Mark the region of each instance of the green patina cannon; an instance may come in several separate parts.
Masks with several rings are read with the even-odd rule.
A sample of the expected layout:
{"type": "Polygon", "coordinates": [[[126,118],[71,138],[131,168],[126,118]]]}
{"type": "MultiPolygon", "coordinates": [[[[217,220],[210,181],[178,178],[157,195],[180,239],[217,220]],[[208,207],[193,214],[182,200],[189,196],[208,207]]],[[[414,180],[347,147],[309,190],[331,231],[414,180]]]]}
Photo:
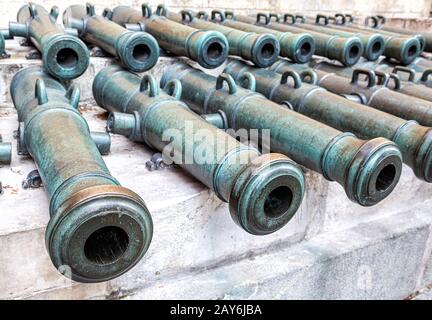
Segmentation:
{"type": "Polygon", "coordinates": [[[218,31],[225,35],[229,44],[229,54],[232,55],[241,57],[252,62],[259,67],[267,67],[273,64],[277,59],[280,53],[280,47],[278,39],[273,34],[259,34],[251,32],[246,32],[211,22],[195,17],[192,11],[183,10],[180,14],[173,13],[162,6],[159,6],[159,13],[176,22],[185,24],[197,29],[218,31]]]}
{"type": "Polygon", "coordinates": [[[267,24],[263,24],[258,13],[256,18],[244,15],[236,15],[236,20],[246,23],[259,25],[270,29],[282,32],[302,33],[307,32],[313,37],[316,46],[315,53],[317,55],[340,61],[343,65],[350,66],[356,64],[362,55],[364,50],[361,40],[357,37],[351,37],[349,38],[337,36],[332,36],[312,31],[299,29],[290,25],[270,22],[269,18],[267,19],[268,23],[267,24]]]}
{"type": "Polygon", "coordinates": [[[154,37],[147,33],[130,31],[124,28],[100,15],[96,15],[94,6],[88,3],[86,6],[78,5],[73,5],[67,8],[63,14],[63,22],[65,26],[77,29],[80,38],[87,42],[99,47],[119,59],[126,68],[135,72],[143,72],[151,68],[157,63],[159,56],[159,47],[157,42],[154,37]]]}
{"type": "MultiPolygon", "coordinates": [[[[432,126],[432,102],[403,94],[392,90],[382,85],[377,85],[378,77],[385,78],[386,74],[371,70],[359,68],[354,70],[351,80],[333,73],[327,73],[320,70],[316,70],[317,79],[316,81],[317,85],[337,94],[345,95],[355,101],[408,120],[414,120],[425,126],[432,126]],[[367,81],[360,81],[360,76],[365,76],[367,81]]],[[[301,72],[308,68],[304,66],[293,64],[287,61],[280,60],[271,67],[271,70],[279,73],[283,73],[290,70],[294,70],[301,72]]]]}
{"type": "Polygon", "coordinates": [[[408,121],[349,100],[328,91],[316,85],[302,82],[302,77],[316,77],[313,71],[307,70],[300,74],[292,70],[288,70],[281,75],[269,70],[255,68],[248,66],[242,62],[233,60],[227,66],[224,71],[232,76],[240,85],[247,86],[249,81],[256,81],[256,90],[277,103],[288,102],[298,112],[343,131],[352,132],[362,138],[369,139],[377,137],[384,137],[395,142],[401,151],[404,162],[412,168],[417,177],[428,182],[432,182],[432,128],[424,127],[413,121],[408,121]],[[288,78],[293,82],[288,84],[288,78]]]}
{"type": "Polygon", "coordinates": [[[61,28],[56,22],[58,15],[58,8],[54,6],[49,13],[41,6],[30,3],[20,8],[17,15],[17,22],[10,22],[8,31],[1,32],[9,39],[16,36],[25,38],[33,44],[41,53],[44,68],[53,76],[59,79],[73,79],[78,77],[85,72],[89,64],[89,53],[87,48],[83,42],[78,38],[73,30],[61,28]]]}
{"type": "MultiPolygon", "coordinates": [[[[316,25],[312,25],[304,23],[300,24],[296,24],[297,16],[290,14],[285,14],[283,17],[283,23],[288,24],[290,23],[293,27],[297,27],[301,30],[308,31],[306,30],[322,33],[333,36],[339,36],[347,38],[354,37],[359,38],[362,42],[364,50],[363,55],[367,60],[374,61],[378,59],[384,53],[385,49],[385,40],[383,36],[379,34],[367,34],[359,32],[349,32],[341,30],[336,30],[316,25]]],[[[281,21],[281,17],[277,14],[269,14],[269,19],[274,16],[276,24],[281,21]]]]}
{"type": "Polygon", "coordinates": [[[222,201],[228,202],[233,220],[250,234],[261,235],[268,234],[281,228],[292,218],[300,205],[304,194],[304,176],[298,165],[284,155],[271,153],[261,155],[256,148],[242,144],[228,134],[212,125],[193,112],[182,102],[177,99],[181,94],[181,83],[177,80],[167,81],[164,90],[160,90],[155,79],[147,74],[141,79],[136,75],[126,71],[117,66],[111,66],[105,68],[96,75],[93,85],[94,98],[100,106],[110,111],[107,127],[111,132],[124,135],[135,141],[144,142],[149,146],[162,152],[166,161],[173,161],[215,192],[222,201]]]}
{"type": "Polygon", "coordinates": [[[324,15],[318,14],[316,18],[316,24],[319,24],[322,19],[325,24],[320,24],[324,27],[335,30],[349,32],[360,32],[364,34],[379,34],[383,36],[385,40],[385,46],[384,55],[388,58],[394,59],[402,64],[409,64],[415,60],[422,52],[422,45],[421,41],[423,41],[422,37],[416,36],[402,36],[386,32],[357,27],[353,25],[345,26],[347,25],[328,24],[328,18],[324,15]]]}
{"type": "Polygon", "coordinates": [[[125,26],[128,30],[137,31],[143,31],[147,32],[156,38],[160,46],[167,51],[179,56],[186,56],[193,60],[198,62],[202,67],[211,69],[220,66],[226,59],[228,54],[229,48],[228,42],[223,34],[217,31],[199,30],[172,21],[163,16],[152,14],[151,8],[146,4],[142,4],[142,12],[126,6],[118,6],[111,11],[105,10],[104,15],[115,23],[125,26]]]}
{"type": "MultiPolygon", "coordinates": [[[[311,59],[315,51],[315,42],[312,36],[307,33],[301,33],[297,34],[289,32],[282,32],[246,23],[235,21],[235,15],[231,12],[226,12],[224,13],[218,10],[213,10],[211,16],[212,22],[218,23],[222,25],[247,32],[252,32],[262,34],[270,33],[278,38],[280,46],[280,55],[288,58],[297,63],[306,63],[311,59]]],[[[263,19],[268,19],[268,15],[260,15],[263,19]]]]}
{"type": "Polygon", "coordinates": [[[3,142],[2,136],[0,134],[0,165],[7,165],[11,163],[12,153],[12,147],[11,143],[3,142]]]}
{"type": "MultiPolygon", "coordinates": [[[[234,129],[270,129],[270,142],[272,150],[288,155],[296,162],[322,174],[328,179],[336,181],[343,186],[349,199],[364,206],[374,205],[389,195],[398,182],[400,176],[402,163],[402,155],[394,143],[384,138],[377,138],[367,141],[359,139],[350,133],[344,133],[266,99],[263,95],[238,87],[231,76],[223,74],[217,78],[194,69],[182,63],[177,63],[164,73],[161,81],[163,85],[174,79],[179,79],[183,86],[182,99],[198,113],[216,113],[222,111],[226,115],[228,126],[234,129]],[[224,88],[224,84],[228,84],[228,88],[224,88]]],[[[253,89],[252,80],[249,87],[253,89]]]]}
{"type": "MultiPolygon", "coordinates": [[[[114,278],[126,272],[139,262],[149,247],[152,236],[152,220],[144,202],[137,194],[124,187],[110,174],[90,133],[87,123],[77,110],[80,91],[72,86],[67,90],[62,84],[47,74],[39,67],[34,66],[23,69],[15,74],[11,83],[10,91],[20,122],[18,140],[20,153],[31,155],[35,162],[50,200],[50,219],[46,231],[46,245],[53,264],[68,275],[74,280],[82,282],[101,282],[114,278]]],[[[94,137],[98,142],[103,144],[104,138],[94,137]]]]}
{"type": "Polygon", "coordinates": [[[387,81],[380,81],[380,84],[384,85],[393,90],[409,96],[415,97],[432,102],[432,90],[420,81],[415,81],[416,75],[415,70],[405,66],[390,66],[385,64],[368,62],[358,63],[354,68],[342,67],[325,61],[323,62],[314,62],[310,65],[315,70],[320,70],[329,73],[333,73],[351,79],[355,68],[364,68],[372,70],[379,74],[388,73],[385,77],[387,81]]]}

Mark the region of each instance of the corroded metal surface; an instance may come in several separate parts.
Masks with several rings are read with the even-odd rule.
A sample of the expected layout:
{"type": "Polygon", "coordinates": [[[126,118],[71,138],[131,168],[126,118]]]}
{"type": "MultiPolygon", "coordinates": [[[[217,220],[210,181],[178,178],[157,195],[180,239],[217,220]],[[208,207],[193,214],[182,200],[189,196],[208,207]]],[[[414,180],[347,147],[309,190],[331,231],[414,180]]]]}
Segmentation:
{"type": "Polygon", "coordinates": [[[294,215],[302,200],[304,192],[304,178],[301,169],[291,160],[280,154],[271,154],[261,155],[257,149],[240,143],[229,135],[213,126],[189,110],[187,106],[176,98],[181,95],[181,86],[178,80],[167,82],[164,90],[160,90],[155,79],[149,75],[145,75],[143,79],[116,66],[112,66],[104,69],[97,74],[93,84],[93,93],[98,104],[111,112],[107,126],[111,132],[124,135],[133,140],[144,142],[152,148],[162,151],[165,159],[173,161],[214,191],[221,200],[229,203],[231,215],[236,223],[249,233],[260,235],[271,233],[283,227],[294,215]]]}
{"type": "MultiPolygon", "coordinates": [[[[328,22],[322,26],[328,28],[335,30],[350,32],[359,32],[370,35],[375,34],[379,34],[383,36],[385,40],[385,47],[384,54],[386,57],[394,59],[401,63],[406,65],[411,63],[421,54],[422,50],[422,46],[418,36],[405,37],[399,35],[373,29],[368,29],[353,25],[343,25],[329,24],[328,22]]],[[[317,19],[318,20],[320,16],[318,14],[317,19]]]]}
{"type": "MultiPolygon", "coordinates": [[[[387,74],[386,77],[388,78],[387,87],[398,92],[432,102],[432,90],[427,86],[422,84],[421,81],[415,81],[416,73],[413,69],[403,66],[388,66],[384,64],[378,64],[367,62],[356,64],[356,67],[374,70],[379,73],[383,72],[387,74]]],[[[354,68],[348,68],[326,62],[318,63],[312,65],[314,69],[336,74],[351,79],[354,68]]]]}
{"type": "Polygon", "coordinates": [[[2,136],[0,134],[0,165],[7,165],[11,163],[12,153],[12,147],[11,143],[3,142],[2,136]]]}
{"type": "MultiPolygon", "coordinates": [[[[358,37],[362,42],[364,49],[363,53],[363,57],[371,61],[375,61],[384,53],[385,49],[385,40],[383,36],[378,34],[367,34],[360,32],[349,32],[341,30],[336,30],[317,25],[305,24],[307,23],[296,24],[297,19],[292,15],[286,13],[283,17],[283,23],[287,24],[291,21],[293,27],[298,27],[298,28],[317,32],[327,34],[333,36],[339,36],[347,38],[354,37],[358,37]]],[[[277,23],[282,21],[280,16],[277,14],[272,14],[272,17],[275,17],[277,23]]]]}
{"type": "MultiPolygon", "coordinates": [[[[247,79],[247,73],[252,73],[256,82],[256,90],[277,103],[289,102],[296,111],[345,132],[352,132],[364,139],[370,139],[378,137],[384,137],[395,142],[402,153],[404,162],[412,168],[417,177],[428,182],[432,182],[432,128],[424,127],[412,121],[408,121],[349,100],[325,90],[318,86],[301,81],[301,77],[298,73],[287,70],[297,82],[292,84],[282,83],[283,76],[272,71],[250,67],[243,63],[233,60],[227,66],[225,71],[234,77],[239,84],[247,79]]],[[[313,71],[307,70],[302,76],[314,77],[313,71]]]]}
{"type": "Polygon", "coordinates": [[[121,186],[108,170],[92,138],[87,124],[76,108],[80,93],[72,87],[68,90],[39,67],[34,66],[19,71],[12,80],[10,91],[20,121],[18,141],[20,152],[31,155],[35,162],[50,200],[50,219],[46,232],[46,245],[53,264],[63,273],[74,280],[82,282],[95,282],[106,281],[124,273],[134,266],[143,256],[149,247],[152,236],[152,220],[144,202],[137,194],[121,186]]]}
{"type": "Polygon", "coordinates": [[[190,26],[197,29],[212,30],[220,32],[227,38],[229,45],[229,54],[232,55],[241,57],[252,62],[259,67],[267,67],[273,64],[277,59],[280,53],[280,45],[278,40],[273,34],[259,34],[251,32],[246,32],[204,20],[207,17],[196,18],[192,11],[183,10],[179,15],[164,8],[163,13],[168,19],[190,26]]]}
{"type": "MultiPolygon", "coordinates": [[[[390,194],[398,181],[401,171],[402,155],[394,143],[384,138],[379,138],[367,141],[358,139],[352,134],[344,133],[270,101],[260,94],[236,86],[230,75],[223,74],[217,78],[194,69],[182,63],[178,63],[169,69],[162,77],[162,85],[173,79],[179,79],[184,88],[182,98],[187,103],[198,113],[213,113],[221,109],[227,115],[229,127],[236,129],[244,128],[249,129],[270,129],[270,145],[274,151],[286,154],[294,159],[298,163],[323,174],[327,179],[336,181],[345,188],[347,196],[352,200],[364,206],[374,205],[390,194]],[[386,182],[386,188],[382,189],[380,181],[383,177],[386,182]],[[230,87],[228,91],[222,86],[226,81],[230,87]],[[392,174],[388,175],[389,170],[392,174]]],[[[249,81],[249,86],[253,87],[253,81],[249,81]]]]}
{"type": "Polygon", "coordinates": [[[147,33],[143,32],[129,31],[124,28],[100,15],[96,15],[94,6],[88,3],[86,6],[78,5],[73,5],[67,8],[63,14],[63,22],[66,27],[78,29],[79,37],[85,41],[101,48],[110,54],[118,58],[125,67],[130,70],[136,72],[143,72],[150,69],[157,63],[159,56],[159,47],[157,42],[154,37],[147,33]]]}
{"type": "Polygon", "coordinates": [[[53,76],[59,79],[72,79],[76,78],[85,72],[89,64],[89,53],[85,44],[68,29],[62,29],[56,22],[58,14],[58,8],[54,6],[49,13],[41,6],[31,3],[20,8],[17,15],[17,22],[9,22],[9,37],[24,37],[34,45],[40,52],[44,68],[53,76]]]}
{"type": "Polygon", "coordinates": [[[270,22],[270,18],[268,24],[262,24],[261,21],[258,17],[256,18],[244,15],[236,15],[236,19],[239,21],[251,24],[256,24],[271,29],[283,32],[301,33],[308,32],[314,39],[316,47],[315,54],[321,56],[340,61],[343,65],[350,66],[356,64],[364,52],[362,41],[357,37],[352,37],[348,38],[336,36],[332,36],[309,30],[297,28],[287,24],[283,24],[275,22],[270,22]]]}
{"type": "Polygon", "coordinates": [[[155,37],[162,48],[174,54],[181,56],[186,56],[193,60],[197,61],[202,67],[211,69],[219,66],[226,60],[229,49],[228,41],[223,34],[217,31],[201,30],[177,23],[161,15],[152,14],[150,7],[146,4],[142,4],[142,12],[126,6],[119,6],[114,8],[111,12],[105,10],[105,15],[114,22],[126,27],[130,30],[138,30],[147,32],[155,37]]]}
{"type": "MultiPolygon", "coordinates": [[[[297,63],[304,63],[310,60],[315,51],[315,42],[312,36],[307,33],[301,33],[297,34],[289,32],[282,32],[246,23],[238,21],[233,13],[229,12],[222,12],[218,10],[212,10],[212,22],[219,23],[229,27],[247,32],[252,32],[260,34],[270,33],[278,38],[280,45],[280,55],[289,58],[297,63]]],[[[263,17],[267,19],[267,16],[263,17]]]]}
{"type": "MultiPolygon", "coordinates": [[[[326,89],[337,94],[349,95],[354,98],[359,102],[407,120],[414,120],[425,126],[432,126],[432,102],[414,97],[409,96],[377,84],[377,75],[373,70],[358,68],[353,73],[351,80],[333,73],[328,73],[320,70],[316,70],[317,78],[317,84],[326,89]],[[359,82],[359,75],[367,77],[367,83],[359,82]]],[[[287,61],[280,60],[270,69],[276,72],[283,73],[292,69],[301,72],[308,68],[304,66],[293,64],[287,61]]]]}

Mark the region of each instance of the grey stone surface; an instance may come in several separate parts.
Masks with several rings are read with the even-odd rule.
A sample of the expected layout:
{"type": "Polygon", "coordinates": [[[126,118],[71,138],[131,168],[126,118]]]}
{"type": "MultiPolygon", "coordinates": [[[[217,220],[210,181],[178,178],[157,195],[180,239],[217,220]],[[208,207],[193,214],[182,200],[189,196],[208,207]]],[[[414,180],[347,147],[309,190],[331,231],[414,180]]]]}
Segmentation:
{"type": "Polygon", "coordinates": [[[147,285],[128,297],[132,299],[184,298],[205,299],[403,299],[415,290],[416,280],[420,268],[419,263],[424,251],[432,220],[430,215],[418,208],[409,210],[410,219],[406,219],[408,212],[395,215],[390,219],[384,219],[362,224],[344,231],[325,233],[291,247],[278,250],[270,250],[265,254],[252,256],[247,259],[204,272],[190,272],[182,277],[175,278],[163,277],[156,283],[147,285]]]}

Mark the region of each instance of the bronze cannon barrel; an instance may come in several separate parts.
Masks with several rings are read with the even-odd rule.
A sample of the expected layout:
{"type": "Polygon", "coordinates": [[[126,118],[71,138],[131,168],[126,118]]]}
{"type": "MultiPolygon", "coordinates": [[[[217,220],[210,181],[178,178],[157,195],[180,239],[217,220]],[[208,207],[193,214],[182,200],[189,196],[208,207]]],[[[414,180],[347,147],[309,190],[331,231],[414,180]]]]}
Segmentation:
{"type": "Polygon", "coordinates": [[[232,60],[223,71],[233,76],[239,84],[249,81],[250,74],[254,76],[251,81],[256,81],[256,90],[277,103],[289,102],[294,110],[342,131],[351,132],[364,139],[370,139],[378,137],[384,137],[396,143],[402,153],[404,162],[412,168],[417,177],[428,182],[432,182],[432,128],[424,127],[413,121],[409,121],[361,104],[351,101],[313,84],[302,83],[301,76],[315,77],[313,71],[309,70],[300,75],[294,71],[287,70],[285,74],[281,75],[269,70],[254,68],[238,61],[232,60]],[[285,83],[285,77],[290,77],[294,83],[285,83]]]}
{"type": "Polygon", "coordinates": [[[155,79],[147,74],[141,79],[136,75],[115,66],[105,68],[97,74],[93,84],[93,93],[98,104],[111,112],[107,125],[110,131],[127,136],[132,140],[144,142],[149,146],[162,152],[165,159],[173,161],[215,192],[221,200],[228,203],[233,220],[247,232],[257,235],[269,234],[283,227],[294,216],[302,201],[304,193],[304,176],[298,165],[284,155],[271,153],[261,155],[256,148],[242,144],[223,131],[218,129],[191,111],[186,104],[175,98],[181,94],[181,85],[176,79],[167,83],[164,90],[160,90],[155,79]]]}
{"type": "Polygon", "coordinates": [[[130,30],[147,32],[156,38],[160,46],[164,49],[174,54],[181,56],[186,56],[193,60],[198,62],[202,67],[211,69],[220,66],[226,59],[228,54],[229,48],[228,42],[223,34],[217,31],[207,30],[200,30],[181,24],[174,22],[163,16],[152,13],[150,7],[146,4],[142,4],[142,12],[125,6],[117,6],[110,12],[106,11],[105,16],[114,22],[123,26],[130,30]]]}
{"type": "Polygon", "coordinates": [[[83,74],[89,65],[89,53],[87,48],[83,42],[77,37],[68,33],[66,29],[62,29],[56,22],[58,14],[58,7],[53,7],[49,13],[41,6],[31,3],[20,8],[17,15],[17,22],[9,22],[9,37],[25,37],[41,52],[43,65],[48,72],[55,77],[61,79],[73,79],[83,74]]]}
{"type": "Polygon", "coordinates": [[[10,89],[11,95],[20,120],[18,142],[21,153],[27,153],[34,159],[50,201],[50,218],[45,234],[47,248],[52,261],[56,268],[69,267],[71,279],[82,282],[101,282],[120,276],[140,261],[149,247],[152,237],[152,220],[144,201],[134,192],[124,187],[110,174],[90,133],[87,123],[77,110],[79,91],[72,87],[68,90],[59,82],[47,74],[39,67],[33,66],[21,70],[13,77],[10,89]]]}
{"type": "Polygon", "coordinates": [[[270,145],[273,150],[290,156],[294,161],[322,174],[328,179],[336,181],[343,186],[349,199],[364,206],[374,205],[389,195],[397,183],[401,172],[402,158],[400,151],[393,142],[383,138],[377,138],[369,141],[361,140],[349,133],[344,133],[270,101],[260,94],[238,87],[231,76],[223,74],[217,78],[178,62],[164,73],[161,81],[162,85],[173,79],[177,79],[183,84],[182,99],[198,113],[215,113],[221,110],[226,114],[229,127],[236,130],[243,129],[266,129],[270,131],[270,145]],[[228,89],[224,88],[224,83],[228,84],[228,89]]]}
{"type": "Polygon", "coordinates": [[[159,47],[157,42],[154,37],[147,33],[130,31],[107,19],[95,13],[94,5],[88,4],[86,6],[78,5],[73,5],[67,8],[63,14],[63,22],[65,26],[77,29],[80,37],[85,41],[101,48],[110,54],[118,58],[125,67],[130,70],[136,72],[143,72],[151,68],[156,64],[159,57],[159,47]]]}

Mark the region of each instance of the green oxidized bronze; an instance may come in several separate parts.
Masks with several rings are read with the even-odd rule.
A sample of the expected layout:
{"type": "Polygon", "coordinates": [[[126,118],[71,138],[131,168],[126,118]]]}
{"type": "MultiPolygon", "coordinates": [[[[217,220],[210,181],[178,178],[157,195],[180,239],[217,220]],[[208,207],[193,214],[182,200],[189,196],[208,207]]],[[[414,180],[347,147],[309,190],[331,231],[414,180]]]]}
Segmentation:
{"type": "MultiPolygon", "coordinates": [[[[363,55],[367,60],[374,61],[378,59],[384,52],[385,48],[385,40],[383,36],[379,34],[367,34],[359,32],[348,32],[340,30],[336,30],[317,25],[312,25],[304,23],[296,24],[296,16],[289,14],[285,14],[282,21],[286,24],[291,22],[293,27],[297,27],[301,29],[313,31],[326,34],[333,36],[339,36],[347,38],[354,37],[358,37],[362,42],[364,49],[363,55]]],[[[271,14],[271,16],[276,18],[276,22],[280,22],[282,20],[278,14],[271,14]]]]}
{"type": "Polygon", "coordinates": [[[380,32],[383,31],[391,32],[393,33],[407,35],[416,36],[419,34],[423,37],[424,41],[424,45],[423,46],[424,50],[428,52],[432,52],[432,32],[424,31],[417,31],[411,30],[407,28],[400,28],[389,26],[383,24],[381,25],[376,25],[376,27],[380,32]]]}
{"type": "Polygon", "coordinates": [[[79,99],[79,91],[72,87],[66,90],[64,86],[46,73],[39,67],[33,66],[21,70],[13,77],[10,89],[11,95],[20,120],[18,141],[20,152],[30,154],[35,162],[50,200],[50,219],[46,232],[46,245],[53,264],[63,273],[74,280],[82,282],[101,282],[114,278],[126,272],[139,262],[149,247],[152,236],[152,219],[142,199],[129,189],[122,187],[110,173],[92,139],[87,123],[77,110],[79,99]]]}
{"type": "Polygon", "coordinates": [[[124,135],[135,141],[140,141],[155,149],[162,151],[165,158],[173,161],[215,192],[221,200],[229,203],[231,215],[236,223],[251,234],[262,235],[276,231],[285,225],[294,215],[301,203],[304,193],[304,175],[296,163],[281,154],[271,154],[261,155],[257,149],[244,145],[223,131],[218,129],[194,113],[182,102],[177,99],[181,94],[181,84],[177,80],[167,82],[164,90],[160,90],[155,79],[147,74],[142,80],[136,75],[111,65],[98,73],[93,84],[93,93],[98,104],[111,112],[108,121],[108,128],[111,132],[124,135]]]}
{"type": "Polygon", "coordinates": [[[246,32],[218,24],[203,20],[204,16],[200,19],[195,17],[191,11],[184,10],[179,14],[173,13],[165,8],[159,11],[169,19],[179,23],[185,24],[197,29],[210,30],[221,32],[227,38],[229,45],[229,54],[232,55],[241,57],[252,62],[259,67],[267,67],[273,64],[277,59],[280,53],[280,45],[278,40],[273,34],[259,34],[251,32],[246,32]]]}
{"type": "MultiPolygon", "coordinates": [[[[403,66],[387,67],[383,64],[377,64],[366,62],[357,64],[355,68],[364,68],[377,71],[375,73],[386,73],[387,82],[386,86],[395,91],[432,102],[432,90],[423,84],[415,82],[416,72],[408,67],[403,66]]],[[[352,68],[347,68],[327,62],[321,62],[319,63],[313,63],[314,70],[321,70],[328,73],[335,73],[341,76],[346,77],[351,79],[354,69],[352,68]]]]}
{"type": "MultiPolygon", "coordinates": [[[[383,137],[395,142],[401,151],[404,162],[412,168],[417,177],[428,182],[432,182],[432,128],[424,127],[413,121],[408,121],[349,100],[310,83],[302,83],[301,76],[293,70],[287,71],[281,75],[269,70],[254,68],[233,59],[227,66],[224,72],[229,73],[239,84],[247,85],[251,73],[256,83],[256,90],[275,102],[280,103],[288,102],[295,111],[345,132],[352,132],[361,138],[368,139],[379,137],[383,137]],[[288,78],[292,79],[294,83],[286,83],[288,78]]],[[[377,182],[378,188],[386,189],[387,185],[387,180],[393,173],[394,167],[387,167],[377,182]]],[[[312,70],[306,70],[302,76],[312,78],[316,76],[312,70]]]]}
{"type": "MultiPolygon", "coordinates": [[[[5,44],[5,37],[3,33],[3,30],[1,30],[0,33],[0,59],[7,58],[10,56],[6,53],[5,44]]],[[[7,34],[10,32],[6,31],[4,32],[7,34]]]]}
{"type": "Polygon", "coordinates": [[[86,6],[78,5],[73,5],[67,8],[63,14],[63,21],[64,25],[78,30],[79,36],[85,41],[101,48],[110,54],[118,58],[126,68],[135,72],[143,72],[150,69],[156,64],[159,57],[159,47],[157,42],[154,37],[147,33],[130,31],[100,15],[96,15],[94,6],[88,3],[86,6]]]}
{"type": "Polygon", "coordinates": [[[0,134],[0,165],[7,165],[11,163],[12,153],[12,147],[11,143],[9,143],[3,142],[2,137],[0,134]]]}
{"type": "MultiPolygon", "coordinates": [[[[296,162],[323,174],[327,179],[336,181],[343,186],[349,199],[365,206],[370,206],[376,204],[390,194],[397,183],[400,175],[402,160],[401,153],[394,143],[384,138],[377,138],[369,141],[361,140],[349,133],[344,133],[266,99],[263,95],[238,87],[231,76],[224,74],[216,78],[181,63],[172,66],[163,76],[161,81],[163,85],[174,78],[180,80],[184,89],[181,98],[198,113],[214,113],[221,110],[225,113],[228,121],[229,127],[235,129],[270,129],[270,143],[272,150],[288,155],[296,162]],[[228,91],[223,85],[226,81],[228,85],[228,91]],[[386,186],[385,191],[381,186],[383,181],[386,186]]],[[[254,81],[250,81],[251,89],[254,81]]]]}
{"type": "Polygon", "coordinates": [[[152,15],[151,8],[146,4],[142,4],[142,12],[125,6],[118,6],[111,11],[105,10],[105,16],[114,22],[134,31],[145,31],[155,37],[162,48],[178,56],[186,56],[193,60],[198,62],[202,67],[211,69],[220,66],[226,59],[228,54],[229,48],[228,42],[223,34],[217,31],[198,30],[172,21],[165,17],[160,15],[152,15]]]}
{"type": "MultiPolygon", "coordinates": [[[[415,36],[410,37],[397,35],[376,30],[372,30],[351,25],[348,26],[344,25],[328,24],[327,22],[324,27],[336,30],[350,32],[361,32],[367,34],[379,34],[383,36],[385,40],[385,47],[384,54],[386,57],[394,59],[401,63],[406,65],[412,62],[421,54],[422,50],[422,46],[420,42],[419,37],[415,36]]],[[[317,24],[319,21],[320,17],[326,17],[322,15],[317,15],[317,24]]]]}
{"type": "MultiPolygon", "coordinates": [[[[212,10],[212,22],[219,23],[225,26],[240,30],[247,32],[252,32],[260,34],[267,33],[273,34],[279,41],[280,45],[280,54],[282,57],[286,57],[297,63],[306,63],[311,59],[315,51],[315,43],[313,37],[307,33],[302,33],[296,34],[288,32],[282,32],[246,23],[235,21],[235,17],[232,12],[224,13],[218,10],[212,10]],[[227,19],[229,17],[232,19],[227,19]]],[[[268,19],[268,15],[259,15],[260,18],[268,19]]]]}
{"type": "MultiPolygon", "coordinates": [[[[377,85],[377,79],[385,74],[377,73],[368,69],[358,68],[354,70],[351,81],[346,78],[333,73],[327,73],[320,70],[316,70],[317,80],[318,85],[334,93],[348,96],[355,101],[408,120],[414,120],[425,126],[432,126],[432,102],[406,95],[390,89],[385,86],[377,85]],[[363,82],[358,81],[360,76],[366,77],[367,81],[363,82]]],[[[298,72],[302,72],[309,67],[293,64],[287,61],[280,60],[271,67],[271,70],[281,74],[285,72],[293,69],[298,72]]]]}
{"type": "Polygon", "coordinates": [[[17,15],[17,22],[9,22],[9,37],[24,37],[34,45],[41,53],[44,68],[53,76],[59,79],[73,79],[78,77],[85,72],[89,64],[89,53],[87,48],[83,42],[78,38],[74,34],[73,30],[67,29],[62,29],[56,22],[58,15],[58,8],[54,6],[49,13],[41,6],[30,3],[20,8],[17,15]]]}
{"type": "Polygon", "coordinates": [[[282,32],[302,33],[307,32],[313,37],[316,46],[315,53],[317,55],[340,61],[343,65],[350,66],[356,64],[364,52],[362,41],[357,37],[348,38],[336,36],[332,36],[312,31],[299,29],[290,25],[271,22],[268,18],[269,24],[261,24],[261,20],[259,20],[259,16],[256,18],[244,15],[236,15],[236,20],[246,23],[259,25],[274,30],[282,32]]]}

